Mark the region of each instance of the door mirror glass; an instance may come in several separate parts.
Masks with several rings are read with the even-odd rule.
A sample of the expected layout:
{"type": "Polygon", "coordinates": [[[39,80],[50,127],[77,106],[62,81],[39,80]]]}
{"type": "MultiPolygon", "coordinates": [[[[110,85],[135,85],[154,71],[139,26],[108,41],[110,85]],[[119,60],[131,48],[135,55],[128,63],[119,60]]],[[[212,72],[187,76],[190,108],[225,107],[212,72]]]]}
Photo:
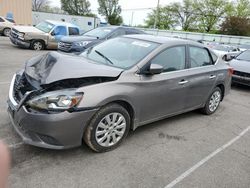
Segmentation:
{"type": "Polygon", "coordinates": [[[153,74],[151,75],[155,74],[159,74],[163,72],[163,66],[162,66],[158,64],[152,64],[150,65],[149,74],[153,74]]]}

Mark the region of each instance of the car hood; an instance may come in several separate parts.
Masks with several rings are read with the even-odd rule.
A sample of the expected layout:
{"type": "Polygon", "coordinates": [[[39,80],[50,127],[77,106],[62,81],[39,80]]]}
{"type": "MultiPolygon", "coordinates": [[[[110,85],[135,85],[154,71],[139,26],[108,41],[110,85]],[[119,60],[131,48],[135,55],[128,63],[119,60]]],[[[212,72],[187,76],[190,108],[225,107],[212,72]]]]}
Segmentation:
{"type": "Polygon", "coordinates": [[[234,59],[233,60],[229,62],[230,66],[234,68],[234,70],[242,72],[250,73],[250,62],[248,61],[246,61],[234,59]]]}
{"type": "Polygon", "coordinates": [[[33,58],[26,62],[25,68],[25,72],[28,76],[37,81],[42,85],[49,84],[61,80],[80,78],[99,77],[107,77],[112,78],[118,77],[122,73],[123,69],[121,69],[105,65],[92,62],[80,56],[66,55],[56,52],[50,52],[45,55],[33,58]]]}
{"type": "Polygon", "coordinates": [[[93,41],[98,39],[95,37],[81,36],[69,36],[67,37],[63,37],[61,40],[61,42],[65,42],[70,43],[84,41],[93,41]]]}
{"type": "Polygon", "coordinates": [[[44,32],[40,30],[35,27],[31,26],[14,26],[13,28],[19,31],[19,32],[28,33],[44,33],[44,32]]]}

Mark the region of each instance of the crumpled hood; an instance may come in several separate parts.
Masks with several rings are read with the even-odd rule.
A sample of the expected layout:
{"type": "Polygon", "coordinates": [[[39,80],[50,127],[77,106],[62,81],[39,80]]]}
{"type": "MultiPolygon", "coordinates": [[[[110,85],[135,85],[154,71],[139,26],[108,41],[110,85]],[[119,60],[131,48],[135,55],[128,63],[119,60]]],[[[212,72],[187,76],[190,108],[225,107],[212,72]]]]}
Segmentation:
{"type": "Polygon", "coordinates": [[[73,42],[88,41],[93,41],[98,39],[94,37],[83,36],[85,35],[81,36],[70,36],[64,37],[60,40],[63,42],[71,43],[73,42]]]}
{"type": "Polygon", "coordinates": [[[25,68],[25,73],[32,78],[38,81],[41,85],[48,84],[61,80],[78,78],[97,77],[118,77],[123,70],[118,68],[91,62],[84,58],[80,56],[66,55],[56,52],[50,52],[45,55],[35,57],[26,62],[25,68]]]}
{"type": "Polygon", "coordinates": [[[233,60],[229,62],[230,66],[234,68],[234,70],[242,72],[250,73],[250,62],[248,61],[246,61],[234,59],[233,60]]]}
{"type": "Polygon", "coordinates": [[[39,33],[44,33],[44,32],[40,30],[35,27],[31,26],[14,26],[13,28],[19,31],[19,32],[28,33],[34,33],[32,32],[39,33]]]}

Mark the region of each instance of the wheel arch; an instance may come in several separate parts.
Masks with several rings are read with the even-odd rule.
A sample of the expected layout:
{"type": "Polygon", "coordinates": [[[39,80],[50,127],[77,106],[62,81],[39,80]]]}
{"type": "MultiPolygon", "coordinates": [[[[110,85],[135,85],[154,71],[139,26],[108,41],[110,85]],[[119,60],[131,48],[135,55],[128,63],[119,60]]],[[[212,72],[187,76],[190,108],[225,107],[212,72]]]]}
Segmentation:
{"type": "Polygon", "coordinates": [[[221,102],[222,101],[223,101],[225,93],[225,87],[223,83],[220,83],[215,86],[219,88],[220,88],[222,92],[221,102]]]}

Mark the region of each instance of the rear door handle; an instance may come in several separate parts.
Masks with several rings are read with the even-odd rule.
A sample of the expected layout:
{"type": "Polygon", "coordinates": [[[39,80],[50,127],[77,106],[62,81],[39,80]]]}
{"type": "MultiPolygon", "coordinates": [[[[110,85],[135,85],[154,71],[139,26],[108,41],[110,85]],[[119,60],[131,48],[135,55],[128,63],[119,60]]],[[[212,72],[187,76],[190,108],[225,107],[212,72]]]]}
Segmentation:
{"type": "Polygon", "coordinates": [[[210,75],[209,79],[212,79],[216,78],[216,75],[210,75]]]}
{"type": "Polygon", "coordinates": [[[184,80],[182,80],[177,84],[182,85],[183,85],[189,82],[190,81],[184,80]]]}

